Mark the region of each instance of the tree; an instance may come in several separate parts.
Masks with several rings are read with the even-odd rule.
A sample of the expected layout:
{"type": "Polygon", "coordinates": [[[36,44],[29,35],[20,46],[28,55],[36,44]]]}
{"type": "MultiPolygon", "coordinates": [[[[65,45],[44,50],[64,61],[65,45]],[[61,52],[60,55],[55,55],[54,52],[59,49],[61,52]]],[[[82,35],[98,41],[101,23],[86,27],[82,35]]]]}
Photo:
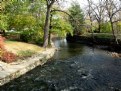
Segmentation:
{"type": "Polygon", "coordinates": [[[82,26],[80,26],[84,24],[84,15],[82,9],[80,8],[80,5],[78,4],[78,2],[73,2],[71,6],[69,9],[70,14],[72,17],[69,17],[69,21],[73,28],[74,29],[74,34],[80,34],[81,33],[81,31],[83,29],[82,26]],[[73,19],[72,18],[73,17],[73,19]],[[73,21],[74,20],[74,21],[73,21]]]}
{"type": "MultiPolygon", "coordinates": [[[[35,43],[39,41],[40,42],[42,41],[43,33],[42,29],[44,24],[45,16],[45,3],[44,1],[46,0],[35,0],[37,1],[33,0],[3,0],[5,1],[1,1],[5,3],[1,5],[4,5],[4,8],[2,13],[4,17],[5,18],[0,18],[5,21],[6,17],[7,17],[7,26],[8,26],[6,30],[8,30],[8,31],[12,29],[14,29],[15,33],[16,31],[20,31],[21,32],[20,36],[23,36],[21,40],[26,40],[26,42],[31,41],[35,43]]],[[[2,24],[4,24],[5,26],[6,22],[0,24],[4,25],[2,24]]]]}
{"type": "Polygon", "coordinates": [[[94,34],[93,29],[93,21],[94,21],[93,17],[93,13],[91,7],[92,4],[90,3],[93,3],[88,1],[88,5],[85,10],[86,10],[86,15],[87,15],[85,20],[90,20],[88,21],[89,25],[88,23],[87,27],[89,30],[87,31],[92,33],[92,37],[94,41],[94,36],[93,32],[94,34]]]}
{"type": "MultiPolygon", "coordinates": [[[[57,2],[56,6],[57,5],[59,4],[59,0],[46,0],[46,16],[44,28],[44,34],[43,41],[44,39],[43,47],[47,47],[49,42],[50,42],[49,38],[50,40],[49,28],[51,27],[50,20],[51,20],[50,17],[52,16],[50,16],[52,8],[55,2],[57,2]]],[[[61,1],[62,0],[60,0],[60,1],[61,1]]],[[[61,11],[61,10],[60,9],[60,11],[61,11]]]]}
{"type": "Polygon", "coordinates": [[[6,15],[0,14],[0,20],[1,18],[0,23],[0,32],[2,32],[5,37],[5,32],[7,29],[8,28],[7,17],[6,15]]]}
{"type": "Polygon", "coordinates": [[[44,28],[44,34],[43,41],[44,39],[43,43],[43,47],[47,47],[48,46],[48,42],[49,28],[50,16],[50,12],[54,3],[57,1],[55,0],[46,0],[46,16],[44,28]]]}
{"type": "Polygon", "coordinates": [[[6,31],[8,27],[8,24],[7,19],[8,21],[7,15],[4,14],[5,7],[6,5],[5,0],[3,3],[3,0],[0,4],[0,32],[3,33],[4,37],[5,35],[5,31],[6,31]]]}
{"type": "Polygon", "coordinates": [[[117,40],[115,35],[114,24],[114,23],[119,21],[120,20],[121,20],[119,16],[119,19],[115,20],[116,18],[114,17],[117,17],[118,12],[121,12],[121,0],[104,0],[104,6],[106,10],[107,17],[109,18],[109,21],[111,25],[111,29],[112,31],[113,37],[115,40],[116,42],[117,40]]]}
{"type": "Polygon", "coordinates": [[[101,31],[101,24],[103,23],[104,19],[104,14],[105,8],[103,6],[103,1],[102,0],[98,0],[98,3],[95,3],[91,0],[87,0],[88,2],[88,7],[89,7],[87,11],[90,18],[91,17],[92,18],[93,16],[93,20],[96,20],[98,24],[98,31],[96,31],[100,33],[101,31]]]}
{"type": "Polygon", "coordinates": [[[56,33],[56,35],[58,35],[60,37],[66,37],[67,33],[71,34],[72,35],[73,35],[72,28],[72,27],[68,21],[68,18],[69,16],[75,21],[71,15],[67,12],[63,10],[56,8],[58,9],[54,8],[56,9],[51,10],[50,21],[49,31],[48,44],[51,45],[50,41],[51,43],[51,33],[56,33]]]}
{"type": "Polygon", "coordinates": [[[110,22],[105,22],[101,24],[101,32],[104,33],[111,33],[111,26],[110,22]]]}
{"type": "Polygon", "coordinates": [[[67,33],[70,33],[72,36],[73,32],[72,34],[73,30],[72,32],[72,27],[68,21],[68,15],[65,13],[63,13],[64,11],[61,12],[61,9],[60,12],[51,12],[55,14],[51,14],[51,19],[52,19],[50,23],[51,25],[50,24],[51,29],[50,27],[51,31],[50,29],[51,33],[54,33],[61,37],[66,37],[67,33]]]}

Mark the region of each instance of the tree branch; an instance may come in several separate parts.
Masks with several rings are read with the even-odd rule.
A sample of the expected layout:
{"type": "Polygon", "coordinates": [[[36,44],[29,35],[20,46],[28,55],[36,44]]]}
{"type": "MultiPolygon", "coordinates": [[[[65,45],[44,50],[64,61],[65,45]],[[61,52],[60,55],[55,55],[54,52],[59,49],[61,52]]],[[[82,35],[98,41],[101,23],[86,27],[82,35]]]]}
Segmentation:
{"type": "Polygon", "coordinates": [[[112,22],[115,23],[119,21],[121,21],[121,19],[119,19],[115,21],[112,22]]]}

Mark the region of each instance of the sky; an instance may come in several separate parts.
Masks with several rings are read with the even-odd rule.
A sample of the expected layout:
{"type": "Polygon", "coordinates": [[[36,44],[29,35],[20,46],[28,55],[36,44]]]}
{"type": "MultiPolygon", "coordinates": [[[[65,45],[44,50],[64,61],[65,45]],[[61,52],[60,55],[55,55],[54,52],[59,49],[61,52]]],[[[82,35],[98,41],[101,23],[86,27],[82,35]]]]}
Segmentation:
{"type": "Polygon", "coordinates": [[[87,5],[87,1],[85,0],[64,0],[66,1],[65,6],[68,7],[69,7],[72,2],[74,1],[79,2],[81,8],[83,8],[87,5]]]}
{"type": "MultiPolygon", "coordinates": [[[[66,8],[67,7],[68,8],[73,1],[75,1],[79,3],[81,8],[84,9],[88,3],[87,4],[87,0],[65,0],[64,8],[65,7],[66,8]]],[[[96,3],[99,1],[97,0],[91,0],[96,3]]]]}

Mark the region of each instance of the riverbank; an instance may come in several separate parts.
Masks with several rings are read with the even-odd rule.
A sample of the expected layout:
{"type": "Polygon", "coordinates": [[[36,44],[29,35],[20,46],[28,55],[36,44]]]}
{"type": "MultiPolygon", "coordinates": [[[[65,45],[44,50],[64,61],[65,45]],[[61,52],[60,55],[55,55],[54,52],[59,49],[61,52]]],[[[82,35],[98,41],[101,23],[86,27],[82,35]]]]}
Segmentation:
{"type": "Polygon", "coordinates": [[[10,64],[5,63],[1,61],[0,62],[0,86],[5,84],[6,83],[7,83],[12,80],[19,77],[20,76],[31,70],[40,65],[42,65],[48,61],[48,59],[49,59],[53,56],[55,52],[55,48],[54,47],[52,48],[47,48],[40,52],[30,57],[23,60],[19,60],[15,62],[10,63],[10,64]]]}
{"type": "Polygon", "coordinates": [[[95,36],[93,37],[95,38],[93,38],[89,36],[81,36],[76,35],[72,36],[67,36],[67,38],[66,38],[68,42],[76,42],[89,45],[92,46],[93,46],[97,45],[102,46],[106,48],[108,48],[109,52],[110,50],[113,51],[121,52],[121,40],[120,39],[116,40],[118,41],[118,45],[114,40],[115,39],[113,39],[109,37],[110,38],[107,38],[103,37],[105,38],[101,37],[102,38],[95,36]]]}
{"type": "Polygon", "coordinates": [[[15,60],[11,61],[12,62],[17,60],[18,59],[24,59],[30,57],[35,54],[42,52],[44,49],[44,48],[35,44],[25,43],[26,42],[15,41],[5,40],[4,45],[4,49],[9,52],[13,53],[15,56],[16,54],[16,56],[15,60]]]}

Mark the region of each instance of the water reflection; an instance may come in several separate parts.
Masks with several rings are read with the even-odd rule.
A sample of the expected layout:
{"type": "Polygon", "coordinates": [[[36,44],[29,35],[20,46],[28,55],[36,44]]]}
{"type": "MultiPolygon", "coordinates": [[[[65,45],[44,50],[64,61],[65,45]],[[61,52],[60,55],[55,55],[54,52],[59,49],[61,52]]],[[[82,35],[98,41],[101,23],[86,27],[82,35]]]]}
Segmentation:
{"type": "Polygon", "coordinates": [[[57,39],[59,40],[54,40],[54,42],[55,46],[59,49],[58,50],[55,54],[54,59],[57,59],[55,60],[60,59],[58,60],[62,59],[66,59],[71,57],[74,56],[81,54],[83,51],[83,46],[79,44],[71,43],[67,43],[66,39],[57,39]],[[71,49],[71,50],[70,51],[70,49],[71,49]]]}

